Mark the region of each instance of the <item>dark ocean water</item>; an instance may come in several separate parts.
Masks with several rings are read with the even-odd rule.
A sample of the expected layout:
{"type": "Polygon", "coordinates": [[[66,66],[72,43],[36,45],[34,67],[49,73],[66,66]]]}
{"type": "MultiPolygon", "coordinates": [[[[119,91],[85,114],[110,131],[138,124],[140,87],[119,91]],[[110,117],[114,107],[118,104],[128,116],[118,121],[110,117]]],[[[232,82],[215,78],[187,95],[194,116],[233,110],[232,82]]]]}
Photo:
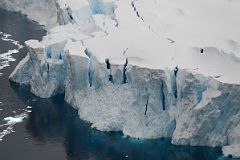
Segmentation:
{"type": "MultiPolygon", "coordinates": [[[[213,160],[222,159],[221,148],[197,147],[183,147],[171,145],[170,139],[146,140],[140,140],[124,137],[121,133],[111,132],[110,133],[102,132],[92,129],[89,124],[80,120],[76,110],[63,101],[63,94],[50,99],[41,99],[31,94],[28,87],[12,84],[8,81],[8,77],[18,63],[26,54],[26,48],[21,48],[19,52],[11,55],[9,65],[0,70],[0,104],[0,132],[3,133],[8,126],[4,120],[5,117],[15,117],[24,113],[26,117],[23,122],[13,125],[14,132],[4,135],[0,144],[0,160],[121,160],[125,159],[136,160],[213,160]],[[13,62],[12,58],[16,59],[13,62]]],[[[42,27],[31,21],[25,17],[17,13],[12,13],[4,10],[0,10],[0,32],[11,34],[10,38],[19,42],[19,44],[24,45],[24,41],[31,39],[39,39],[46,34],[42,27]]],[[[19,49],[13,42],[0,39],[0,55],[13,49],[19,49]]],[[[0,37],[4,37],[2,33],[0,37]]],[[[0,56],[0,63],[2,61],[0,56]]]]}

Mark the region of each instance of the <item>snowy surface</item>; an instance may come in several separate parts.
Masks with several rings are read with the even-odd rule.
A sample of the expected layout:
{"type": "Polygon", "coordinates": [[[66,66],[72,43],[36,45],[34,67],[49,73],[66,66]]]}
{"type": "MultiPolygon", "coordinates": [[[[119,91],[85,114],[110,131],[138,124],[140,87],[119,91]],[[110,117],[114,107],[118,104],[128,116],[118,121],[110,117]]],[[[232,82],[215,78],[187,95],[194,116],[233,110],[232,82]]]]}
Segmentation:
{"type": "MultiPolygon", "coordinates": [[[[69,0],[57,0],[62,14],[58,15],[64,19],[69,19],[69,23],[61,27],[58,27],[50,31],[50,39],[44,42],[49,44],[69,39],[80,40],[89,39],[83,42],[89,50],[95,55],[100,62],[104,62],[106,58],[110,59],[112,63],[120,64],[124,63],[126,56],[132,65],[156,69],[163,69],[167,68],[172,69],[177,66],[182,69],[188,69],[191,71],[215,78],[222,82],[240,84],[240,77],[232,71],[240,69],[239,61],[240,51],[240,34],[238,30],[240,26],[240,21],[235,16],[240,14],[239,8],[240,4],[238,1],[223,0],[219,1],[215,0],[203,0],[198,2],[194,2],[190,0],[184,0],[180,1],[176,0],[153,0],[117,1],[111,0],[99,1],[93,0],[89,1],[85,0],[81,1],[69,0]],[[200,53],[201,47],[204,51],[203,54],[200,53]],[[72,21],[68,15],[73,17],[72,21]],[[113,13],[110,13],[111,9],[113,13]]],[[[30,0],[25,0],[28,5],[24,10],[27,14],[36,18],[40,23],[43,19],[30,12],[34,8],[43,11],[41,7],[45,5],[45,0],[40,1],[32,4],[30,0]],[[36,8],[37,3],[40,7],[36,8]]],[[[53,14],[52,18],[57,15],[51,13],[58,7],[44,11],[46,15],[53,14]]],[[[0,3],[5,7],[9,5],[13,10],[15,6],[10,2],[5,2],[0,3]]],[[[16,2],[20,5],[15,9],[21,9],[22,2],[16,2]]],[[[52,20],[52,23],[56,23],[54,18],[49,19],[45,17],[45,20],[52,20]]]]}
{"type": "Polygon", "coordinates": [[[205,47],[213,47],[221,49],[228,53],[232,52],[239,56],[240,56],[240,32],[237,31],[240,25],[240,21],[237,17],[240,13],[239,9],[240,5],[239,1],[235,0],[203,0],[199,1],[185,0],[152,0],[148,1],[142,0],[137,0],[135,3],[140,15],[144,18],[144,22],[148,24],[153,32],[155,32],[159,35],[170,38],[178,42],[185,43],[192,46],[205,47]]]}
{"type": "MultiPolygon", "coordinates": [[[[112,6],[113,13],[106,12],[107,4],[114,1],[104,1],[100,3],[93,1],[69,1],[59,0],[60,8],[64,10],[73,17],[73,21],[68,17],[70,23],[49,30],[49,35],[45,37],[42,43],[48,45],[70,40],[79,41],[97,58],[100,63],[104,63],[106,58],[110,59],[111,63],[116,64],[123,64],[127,57],[130,64],[153,69],[173,69],[177,66],[181,69],[187,69],[196,74],[202,74],[206,76],[210,76],[224,83],[229,83],[240,84],[240,77],[233,70],[240,70],[240,39],[239,41],[240,34],[238,30],[240,26],[240,21],[234,17],[240,13],[239,9],[240,4],[236,1],[221,0],[221,2],[215,0],[207,1],[195,2],[188,0],[179,1],[175,0],[170,1],[164,0],[151,0],[147,1],[141,0],[133,1],[116,1],[112,6]],[[81,9],[86,6],[88,9],[81,9]],[[86,14],[81,18],[82,13],[86,14]],[[200,52],[203,48],[203,53],[200,52]],[[98,14],[95,13],[96,9],[98,14]]],[[[65,14],[63,19],[67,19],[65,14]]],[[[83,45],[79,45],[80,50],[83,45]]]]}

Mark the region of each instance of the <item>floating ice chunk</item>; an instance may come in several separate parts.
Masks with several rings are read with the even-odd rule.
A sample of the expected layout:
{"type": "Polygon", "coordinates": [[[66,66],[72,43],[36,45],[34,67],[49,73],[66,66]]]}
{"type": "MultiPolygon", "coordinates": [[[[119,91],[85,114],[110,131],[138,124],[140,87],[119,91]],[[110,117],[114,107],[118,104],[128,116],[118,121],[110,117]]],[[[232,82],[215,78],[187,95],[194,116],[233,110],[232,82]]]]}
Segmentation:
{"type": "Polygon", "coordinates": [[[13,61],[17,60],[16,59],[12,57],[12,54],[20,52],[16,49],[12,49],[14,50],[9,50],[8,52],[0,54],[0,69],[2,69],[9,66],[9,62],[13,61]]]}
{"type": "MultiPolygon", "coordinates": [[[[20,42],[13,39],[8,38],[12,36],[11,35],[6,33],[0,33],[4,36],[0,38],[4,41],[5,41],[9,42],[17,46],[17,49],[8,50],[8,52],[0,54],[0,69],[2,69],[9,66],[9,62],[11,61],[15,61],[15,58],[12,57],[12,54],[17,53],[20,51],[18,50],[22,48],[25,47],[20,44],[18,43],[20,42]]],[[[0,74],[1,76],[1,72],[0,74]]]]}
{"type": "Polygon", "coordinates": [[[11,35],[7,33],[3,33],[3,36],[6,38],[11,37],[11,35]]]}
{"type": "Polygon", "coordinates": [[[31,109],[32,107],[31,106],[27,106],[27,109],[31,109]]]}
{"type": "Polygon", "coordinates": [[[4,120],[5,121],[9,124],[13,124],[22,122],[22,120],[26,117],[16,117],[18,118],[14,117],[8,117],[4,118],[4,120]]]}
{"type": "Polygon", "coordinates": [[[8,37],[12,37],[10,36],[12,35],[5,33],[4,32],[3,37],[0,38],[4,41],[7,41],[12,43],[17,46],[18,46],[18,49],[20,49],[24,47],[24,46],[18,43],[20,42],[13,39],[12,39],[8,37]]]}
{"type": "Polygon", "coordinates": [[[23,119],[27,117],[27,113],[25,112],[22,113],[13,117],[9,116],[10,117],[6,117],[5,116],[4,121],[6,121],[6,123],[0,126],[0,127],[7,126],[9,126],[1,132],[0,133],[0,141],[2,141],[3,137],[11,133],[16,132],[13,130],[13,126],[18,123],[20,123],[24,120],[23,119]]]}

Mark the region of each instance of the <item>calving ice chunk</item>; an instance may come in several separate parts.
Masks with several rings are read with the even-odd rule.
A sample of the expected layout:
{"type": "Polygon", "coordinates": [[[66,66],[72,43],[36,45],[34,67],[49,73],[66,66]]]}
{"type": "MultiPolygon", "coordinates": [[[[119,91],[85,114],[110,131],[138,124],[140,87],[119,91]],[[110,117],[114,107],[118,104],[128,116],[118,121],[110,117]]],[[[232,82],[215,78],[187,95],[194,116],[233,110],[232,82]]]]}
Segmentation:
{"type": "MultiPolygon", "coordinates": [[[[48,98],[60,93],[65,93],[65,100],[78,110],[80,118],[91,123],[93,127],[103,131],[121,131],[125,134],[133,137],[144,138],[172,137],[172,143],[179,145],[206,146],[226,146],[223,150],[225,155],[232,155],[238,158],[240,151],[237,147],[240,141],[238,126],[240,119],[240,77],[237,73],[240,68],[240,61],[239,57],[240,47],[239,31],[240,23],[235,17],[240,13],[240,3],[236,1],[220,0],[204,0],[197,2],[189,0],[147,0],[122,0],[118,1],[112,0],[68,1],[60,0],[56,1],[52,0],[54,7],[45,14],[58,13],[45,22],[48,28],[48,35],[44,37],[42,41],[31,40],[26,42],[29,53],[19,64],[10,76],[10,80],[22,84],[28,84],[34,94],[43,98],[48,98]],[[51,24],[58,24],[49,26],[49,20],[53,20],[51,24]]],[[[10,6],[11,1],[2,1],[0,5],[10,6]]],[[[31,4],[29,8],[40,3],[45,4],[45,0],[41,0],[36,3],[31,4]]],[[[30,17],[34,17],[31,12],[26,12],[30,17]]],[[[29,10],[23,7],[24,12],[29,10]]],[[[40,17],[38,22],[43,22],[40,17]]]]}

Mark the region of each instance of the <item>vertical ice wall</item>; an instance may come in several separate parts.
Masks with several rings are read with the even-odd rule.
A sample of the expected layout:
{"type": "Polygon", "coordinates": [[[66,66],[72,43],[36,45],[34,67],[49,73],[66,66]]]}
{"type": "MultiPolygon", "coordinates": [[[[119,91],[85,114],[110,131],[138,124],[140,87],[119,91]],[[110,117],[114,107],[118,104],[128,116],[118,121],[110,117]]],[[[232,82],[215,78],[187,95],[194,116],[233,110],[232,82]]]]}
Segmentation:
{"type": "MultiPolygon", "coordinates": [[[[192,72],[180,68],[172,70],[164,69],[153,69],[135,66],[131,64],[132,57],[128,59],[126,58],[120,63],[115,64],[108,56],[104,57],[107,61],[101,62],[94,56],[98,55],[84,46],[84,42],[79,40],[73,31],[67,29],[66,33],[71,33],[70,42],[65,41],[50,43],[41,43],[34,41],[30,41],[26,43],[29,50],[29,54],[18,66],[10,77],[10,80],[22,84],[27,84],[31,86],[31,91],[38,96],[45,98],[53,96],[59,93],[65,93],[65,100],[78,109],[80,118],[92,123],[92,127],[105,131],[122,131],[126,135],[143,138],[173,137],[172,143],[180,145],[192,145],[225,146],[224,151],[225,155],[238,153],[233,153],[239,145],[239,95],[239,85],[222,83],[205,76],[191,73],[192,72]]],[[[48,6],[54,5],[53,12],[46,12],[40,8],[47,3],[40,0],[38,5],[39,15],[47,14],[47,16],[52,14],[54,18],[42,21],[42,24],[49,26],[56,24],[64,25],[69,24],[78,31],[86,33],[86,39],[96,34],[95,32],[103,32],[106,36],[108,33],[102,28],[107,28],[106,21],[102,21],[104,18],[109,17],[115,20],[114,11],[114,6],[111,1],[97,0],[92,0],[86,4],[81,1],[81,5],[75,5],[70,8],[68,3],[62,5],[54,4],[53,1],[48,2],[48,6]]],[[[26,0],[26,8],[21,8],[21,11],[31,12],[31,8],[37,7],[26,0]]],[[[11,8],[12,1],[3,1],[2,6],[11,8]]],[[[42,17],[31,15],[41,23],[42,17]]],[[[24,6],[21,0],[19,6],[24,6]]],[[[61,35],[57,38],[62,39],[61,35]]],[[[12,6],[16,10],[16,6],[12,6]]],[[[140,19],[140,15],[136,13],[140,19]]]]}

